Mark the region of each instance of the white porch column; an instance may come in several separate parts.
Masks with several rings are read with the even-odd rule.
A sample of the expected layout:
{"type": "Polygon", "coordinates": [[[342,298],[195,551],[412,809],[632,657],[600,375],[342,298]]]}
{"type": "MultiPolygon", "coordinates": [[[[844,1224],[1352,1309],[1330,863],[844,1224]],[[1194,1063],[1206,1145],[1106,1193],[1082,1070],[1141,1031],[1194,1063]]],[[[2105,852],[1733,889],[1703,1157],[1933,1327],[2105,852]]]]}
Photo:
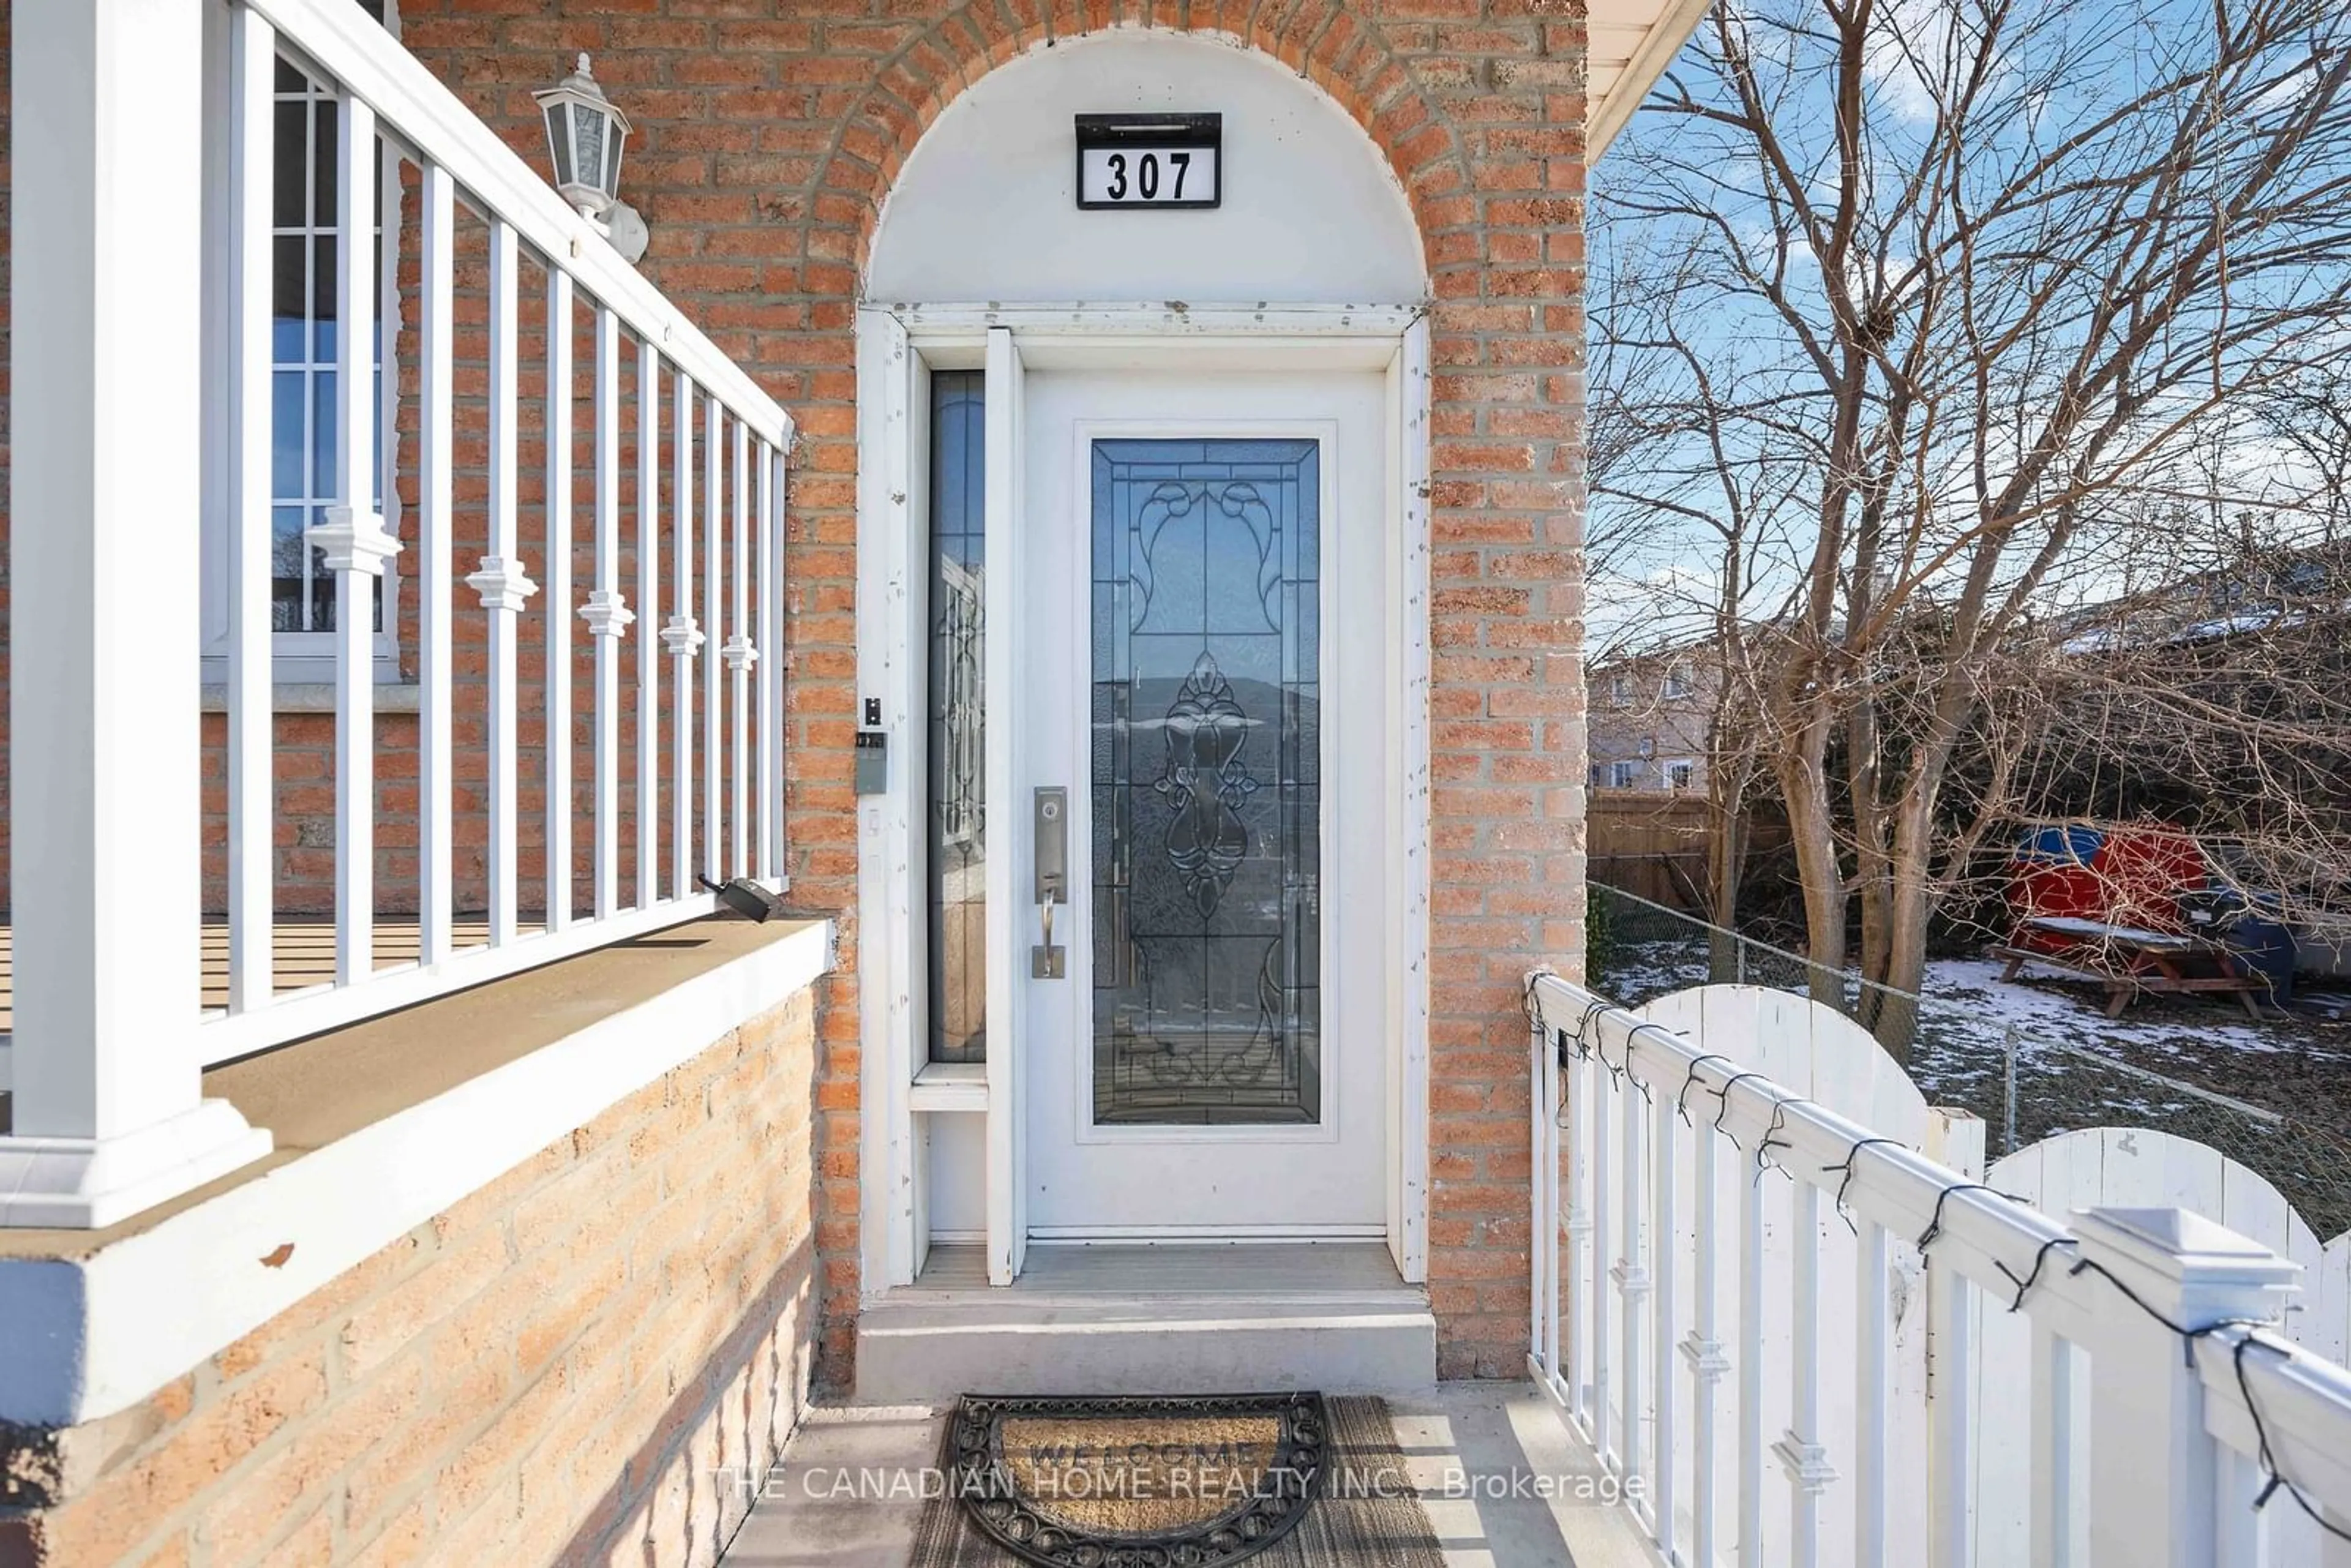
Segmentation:
{"type": "Polygon", "coordinates": [[[17,0],[13,15],[12,385],[10,744],[14,1001],[12,1135],[0,1139],[0,1224],[100,1227],[266,1154],[271,1143],[225,1102],[202,1100],[197,1053],[200,914],[198,653],[202,5],[199,0],[17,0]]]}
{"type": "Polygon", "coordinates": [[[2097,1320],[2085,1338],[2091,1366],[2090,1532],[2092,1563],[2149,1568],[2199,1568],[2214,1561],[2219,1510],[2250,1510],[2251,1497],[2220,1497],[2218,1446],[2205,1426],[2203,1380],[2188,1357],[2181,1335],[2154,1313],[2187,1331],[2244,1319],[2278,1321],[2295,1292],[2299,1266],[2215,1222],[2181,1209],[2096,1208],[2072,1216],[2083,1260],[2110,1272],[2105,1290],[2092,1292],[2097,1320]]]}

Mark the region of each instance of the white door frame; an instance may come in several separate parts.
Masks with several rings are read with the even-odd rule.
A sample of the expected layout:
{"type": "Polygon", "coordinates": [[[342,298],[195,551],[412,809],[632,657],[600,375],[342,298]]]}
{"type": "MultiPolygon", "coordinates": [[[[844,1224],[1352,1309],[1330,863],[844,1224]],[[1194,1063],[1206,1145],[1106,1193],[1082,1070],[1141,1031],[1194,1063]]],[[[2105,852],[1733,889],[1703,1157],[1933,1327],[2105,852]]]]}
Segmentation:
{"type": "MultiPolygon", "coordinates": [[[[885,790],[857,800],[861,1278],[866,1294],[913,1281],[931,1241],[918,1115],[977,1114],[987,1118],[986,1252],[992,1283],[1008,1284],[1019,1272],[1027,1243],[1017,1039],[993,1030],[985,1068],[927,1064],[922,820],[927,727],[920,718],[925,663],[927,375],[931,369],[987,369],[987,622],[1006,626],[1019,575],[1018,530],[998,526],[1020,507],[1022,368],[1384,370],[1388,380],[1388,500],[1384,534],[1389,710],[1385,788],[1395,806],[1389,851],[1397,894],[1386,915],[1384,947],[1387,1034],[1386,1242],[1404,1280],[1426,1280],[1428,1191],[1428,330],[1417,307],[1194,308],[1160,306],[864,306],[858,314],[857,668],[859,709],[878,698],[888,764],[885,790]]],[[[1000,837],[986,862],[990,906],[1011,908],[1017,867],[1027,863],[1024,813],[999,810],[1000,837]]],[[[1011,1016],[1015,955],[991,942],[987,982],[990,1018],[1011,1016]]],[[[990,800],[1010,800],[1010,742],[990,725],[987,772],[990,800]]],[[[987,638],[988,689],[1009,690],[1008,638],[987,638]]]]}

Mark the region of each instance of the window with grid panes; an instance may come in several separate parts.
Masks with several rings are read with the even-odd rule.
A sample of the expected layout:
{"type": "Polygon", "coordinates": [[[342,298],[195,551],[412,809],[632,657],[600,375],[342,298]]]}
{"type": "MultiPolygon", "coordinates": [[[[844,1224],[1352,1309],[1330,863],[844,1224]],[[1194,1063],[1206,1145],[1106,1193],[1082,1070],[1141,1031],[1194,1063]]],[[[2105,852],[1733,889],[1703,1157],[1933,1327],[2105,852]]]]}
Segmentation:
{"type": "MultiPolygon", "coordinates": [[[[339,128],[332,92],[283,57],[274,76],[269,275],[271,286],[271,604],[275,674],[280,683],[321,683],[332,678],[336,659],[334,578],[302,536],[337,499],[335,426],[341,395],[336,276],[339,128]]],[[[369,393],[378,461],[370,488],[389,529],[402,533],[395,486],[397,366],[385,353],[399,328],[397,207],[403,167],[396,149],[379,142],[375,309],[368,328],[377,370],[369,393]]],[[[206,350],[208,369],[227,363],[230,303],[228,116],[230,7],[226,0],[206,0],[206,350]]],[[[226,674],[229,536],[227,457],[234,446],[227,399],[207,392],[205,433],[203,680],[219,683],[226,674]]],[[[378,680],[398,679],[396,632],[400,559],[395,556],[374,583],[374,658],[378,680]]],[[[340,0],[357,6],[397,35],[397,6],[388,0],[340,0]]]]}
{"type": "MultiPolygon", "coordinates": [[[[272,360],[273,630],[283,632],[335,631],[336,587],[320,550],[305,546],[304,530],[322,523],[339,491],[335,434],[343,392],[338,365],[343,324],[337,319],[339,128],[335,98],[329,89],[281,57],[275,84],[272,360]]],[[[375,319],[368,323],[378,370],[368,393],[381,428],[385,283],[392,275],[383,244],[383,214],[398,190],[396,180],[380,177],[374,237],[380,260],[375,319]]],[[[378,440],[377,471],[369,482],[381,509],[389,443],[378,440]]],[[[376,627],[380,632],[389,569],[375,583],[376,627]]],[[[381,22],[384,0],[352,0],[381,22]]]]}

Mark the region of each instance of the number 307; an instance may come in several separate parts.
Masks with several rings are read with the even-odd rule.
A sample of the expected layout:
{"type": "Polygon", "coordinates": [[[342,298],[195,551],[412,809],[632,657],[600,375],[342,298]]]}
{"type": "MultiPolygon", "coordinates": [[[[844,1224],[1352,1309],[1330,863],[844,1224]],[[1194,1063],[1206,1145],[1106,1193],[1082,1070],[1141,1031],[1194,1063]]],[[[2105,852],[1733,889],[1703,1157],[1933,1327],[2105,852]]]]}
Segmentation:
{"type": "MultiPolygon", "coordinates": [[[[1130,184],[1130,159],[1126,153],[1111,153],[1106,162],[1111,175],[1106,195],[1113,201],[1125,201],[1136,196],[1144,201],[1158,200],[1162,181],[1162,154],[1146,152],[1134,160],[1130,184]]],[[[1186,178],[1193,155],[1186,151],[1165,153],[1165,163],[1174,180],[1168,199],[1182,201],[1186,178]]]]}

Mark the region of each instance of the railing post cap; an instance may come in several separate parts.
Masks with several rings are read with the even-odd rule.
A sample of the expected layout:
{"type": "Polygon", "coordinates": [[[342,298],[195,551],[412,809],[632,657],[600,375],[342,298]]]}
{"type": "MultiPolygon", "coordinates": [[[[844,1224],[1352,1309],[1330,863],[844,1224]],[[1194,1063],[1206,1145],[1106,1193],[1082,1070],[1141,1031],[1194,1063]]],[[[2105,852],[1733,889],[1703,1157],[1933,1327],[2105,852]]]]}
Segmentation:
{"type": "Polygon", "coordinates": [[[2192,1298],[2217,1315],[2280,1312],[2299,1290],[2301,1266],[2229,1228],[2194,1212],[2177,1208],[2099,1207],[2074,1212],[2071,1222],[2083,1245],[2083,1256],[2116,1271],[2136,1290],[2167,1296],[2175,1304],[2192,1298]]]}

